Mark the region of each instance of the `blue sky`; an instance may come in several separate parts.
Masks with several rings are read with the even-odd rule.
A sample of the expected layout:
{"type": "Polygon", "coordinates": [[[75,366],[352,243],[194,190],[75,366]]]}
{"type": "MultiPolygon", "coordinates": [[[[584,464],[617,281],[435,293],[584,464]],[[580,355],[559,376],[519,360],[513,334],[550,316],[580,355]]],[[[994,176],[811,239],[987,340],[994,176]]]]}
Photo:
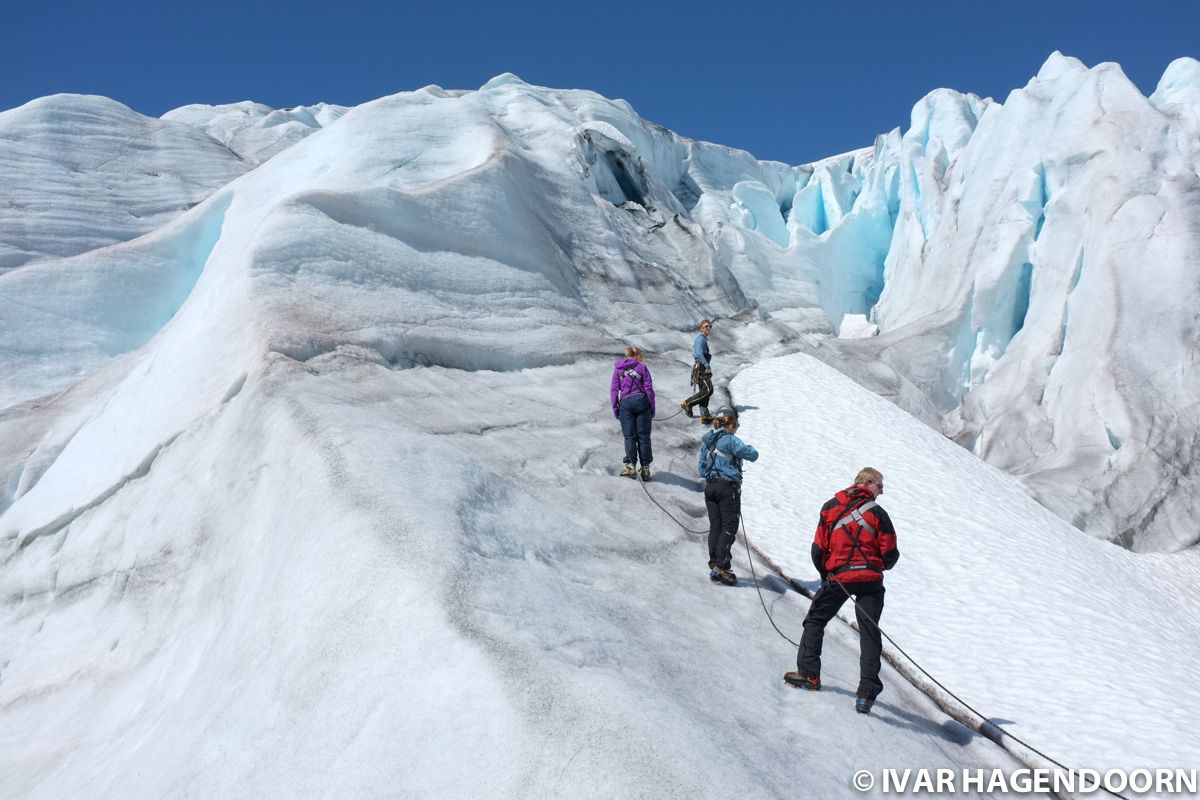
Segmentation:
{"type": "Polygon", "coordinates": [[[453,2],[411,4],[346,0],[337,3],[208,1],[9,3],[0,16],[0,110],[55,92],[101,93],[154,117],[185,103],[219,103],[250,99],[281,107],[324,101],[349,105],[434,83],[447,88],[476,88],[498,72],[514,72],[530,83],[560,88],[584,88],[627,100],[645,117],[685,135],[746,149],[759,156],[798,164],[871,144],[876,134],[907,123],[912,105],[934,88],[947,87],[1000,99],[1026,83],[1054,49],[1093,64],[1115,60],[1145,93],[1150,93],[1168,62],[1180,56],[1200,57],[1200,2],[1056,2],[817,2],[567,3],[545,4],[453,2]]]}

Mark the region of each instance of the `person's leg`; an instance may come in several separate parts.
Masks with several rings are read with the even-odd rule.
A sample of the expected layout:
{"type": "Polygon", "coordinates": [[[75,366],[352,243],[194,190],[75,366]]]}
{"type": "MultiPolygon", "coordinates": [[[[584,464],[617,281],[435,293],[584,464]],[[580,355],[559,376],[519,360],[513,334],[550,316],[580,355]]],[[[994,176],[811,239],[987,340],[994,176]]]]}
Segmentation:
{"type": "Polygon", "coordinates": [[[717,496],[717,489],[722,482],[716,481],[709,481],[706,485],[704,493],[710,526],[708,539],[709,555],[708,565],[710,569],[718,566],[717,557],[718,545],[721,534],[721,513],[720,506],[717,496]]]}
{"type": "Polygon", "coordinates": [[[821,670],[821,657],[823,646],[823,636],[826,625],[837,613],[846,600],[846,595],[841,588],[827,581],[817,591],[813,596],[810,608],[803,622],[803,632],[797,656],[797,669],[802,675],[819,677],[821,670]]]}
{"type": "Polygon", "coordinates": [[[619,418],[624,438],[625,448],[624,463],[636,465],[637,461],[636,442],[636,430],[635,415],[628,405],[630,398],[623,398],[619,406],[619,418]]]}
{"type": "Polygon", "coordinates": [[[652,417],[648,398],[642,396],[638,409],[636,419],[637,448],[639,453],[641,466],[645,467],[649,465],[653,459],[651,440],[652,417]]]}
{"type": "Polygon", "coordinates": [[[701,375],[699,388],[696,403],[700,408],[702,418],[710,416],[708,405],[714,391],[713,387],[711,370],[704,370],[701,375]]]}
{"type": "Polygon", "coordinates": [[[856,593],[856,616],[859,628],[860,642],[860,681],[856,696],[873,701],[882,690],[883,685],[879,678],[881,665],[882,637],[878,626],[884,605],[884,588],[881,584],[877,590],[856,593]]]}
{"type": "Polygon", "coordinates": [[[740,488],[734,484],[722,481],[723,489],[720,496],[719,503],[721,522],[721,534],[719,538],[717,552],[718,567],[727,570],[731,569],[731,555],[732,547],[735,541],[740,517],[740,488]]]}

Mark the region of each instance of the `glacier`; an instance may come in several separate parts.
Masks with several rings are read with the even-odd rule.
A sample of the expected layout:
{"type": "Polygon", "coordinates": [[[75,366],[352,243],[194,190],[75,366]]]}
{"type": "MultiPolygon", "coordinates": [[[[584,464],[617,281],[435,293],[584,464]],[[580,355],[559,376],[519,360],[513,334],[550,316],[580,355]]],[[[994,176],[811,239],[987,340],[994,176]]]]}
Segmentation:
{"type": "Polygon", "coordinates": [[[192,126],[144,117],[119,103],[104,97],[57,95],[36,100],[16,109],[0,112],[0,183],[4,188],[0,211],[0,274],[32,262],[76,255],[132,239],[159,228],[250,168],[241,158],[192,126]]]}
{"type": "Polygon", "coordinates": [[[1196,315],[1190,307],[1200,229],[1200,195],[1194,139],[1196,61],[1184,58],[1170,65],[1152,99],[1142,96],[1114,63],[1088,69],[1075,59],[1054,54],[1030,83],[999,104],[944,91],[934,92],[914,109],[913,124],[902,136],[893,131],[875,149],[891,152],[863,182],[872,193],[898,192],[895,223],[882,267],[884,287],[871,311],[880,338],[838,345],[836,359],[878,356],[922,390],[943,430],[988,462],[1020,476],[1043,504],[1088,533],[1140,550],[1176,550],[1195,545],[1197,431],[1188,412],[1200,390],[1189,370],[1197,347],[1196,315]]]}
{"type": "MultiPolygon", "coordinates": [[[[348,109],[324,104],[277,111],[255,103],[183,107],[152,121],[102,98],[58,95],[0,114],[0,166],[11,189],[0,292],[0,621],[9,644],[0,656],[0,791],[3,796],[689,796],[843,794],[856,763],[811,752],[825,730],[910,766],[1036,764],[1028,752],[999,750],[962,724],[963,710],[890,672],[878,715],[860,724],[835,688],[812,701],[779,684],[795,653],[775,635],[751,591],[717,592],[705,578],[700,545],[613,472],[621,449],[604,394],[612,357],[631,341],[645,349],[663,399],[685,396],[691,334],[700,317],[713,317],[719,396],[739,402],[765,459],[747,478],[747,531],[772,561],[811,587],[802,559],[817,506],[867,460],[889,475],[902,551],[884,628],[918,645],[942,676],[1079,767],[1181,766],[1197,760],[1176,709],[1196,704],[1183,671],[1196,654],[1196,528],[1190,521],[1194,336],[1186,291],[1168,291],[1150,276],[1190,287],[1200,64],[1177,60],[1147,99],[1110,63],[1093,68],[1055,53],[1030,84],[1000,102],[941,89],[917,103],[910,128],[835,158],[793,167],[677,135],[590,91],[545,89],[502,74],[474,92],[425,87],[348,109]],[[998,587],[992,603],[964,603],[983,573],[998,587]],[[927,589],[935,575],[954,602],[939,609],[927,589]],[[958,501],[930,509],[929,496],[953,488],[958,501]],[[132,208],[153,209],[136,222],[111,223],[132,208]],[[1054,624],[1017,625],[1050,607],[1054,624]]],[[[655,492],[695,528],[705,527],[693,467],[698,430],[665,417],[656,428],[655,492]]],[[[761,567],[757,582],[778,622],[797,636],[806,601],[761,567]]],[[[857,660],[854,632],[830,630],[829,683],[848,685],[857,660]]]]}
{"type": "Polygon", "coordinates": [[[323,103],[286,109],[274,109],[262,103],[246,102],[217,105],[192,104],[171,110],[162,116],[162,120],[186,124],[199,130],[220,143],[243,161],[253,166],[260,164],[319,129],[335,121],[347,111],[346,107],[323,103]]]}

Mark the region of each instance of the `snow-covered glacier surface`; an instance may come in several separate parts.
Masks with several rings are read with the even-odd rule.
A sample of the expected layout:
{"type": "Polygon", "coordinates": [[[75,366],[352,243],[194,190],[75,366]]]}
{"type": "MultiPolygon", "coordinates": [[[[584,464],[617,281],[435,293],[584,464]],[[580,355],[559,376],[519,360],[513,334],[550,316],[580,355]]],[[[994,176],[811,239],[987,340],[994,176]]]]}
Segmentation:
{"type": "Polygon", "coordinates": [[[288,109],[274,109],[260,103],[244,102],[215,106],[196,104],[181,107],[163,114],[163,120],[188,124],[202,131],[219,142],[246,162],[257,165],[339,118],[347,109],[341,106],[322,103],[288,109]]]}
{"type": "Polygon", "coordinates": [[[250,166],[221,144],[191,126],[147,118],[110,99],[95,96],[54,95],[0,113],[0,245],[0,274],[35,261],[71,256],[129,240],[156,229],[209,196],[216,189],[245,172],[250,166]]]}
{"type": "Polygon", "coordinates": [[[1138,554],[1081,533],[1034,502],[1016,478],[982,462],[889,403],[865,392],[828,366],[801,354],[757,363],[733,380],[736,401],[747,407],[740,435],[761,448],[761,459],[748,467],[743,510],[746,531],[787,575],[819,583],[809,552],[820,506],[868,463],[884,473],[886,491],[877,499],[895,521],[901,558],[887,577],[883,629],[945,687],[1016,736],[1051,757],[1076,767],[1136,769],[1146,764],[1200,762],[1200,747],[1184,732],[1200,695],[1189,678],[1200,640],[1200,552],[1138,554]]]}
{"type": "MultiPolygon", "coordinates": [[[[678,136],[591,92],[546,90],[502,74],[474,93],[429,87],[353,107],[190,106],[135,125],[171,133],[230,174],[209,176],[151,227],[113,233],[48,180],[75,146],[12,173],[31,200],[12,211],[28,229],[59,225],[54,203],[78,213],[69,249],[43,248],[0,277],[0,623],[10,647],[0,657],[0,794],[25,797],[394,794],[414,796],[728,796],[731,785],[757,796],[841,795],[856,765],[817,746],[830,732],[914,766],[1013,765],[1008,756],[948,719],[893,672],[878,716],[859,720],[845,701],[857,660],[852,632],[830,631],[829,692],[808,700],[778,683],[795,651],[775,636],[752,591],[718,591],[705,578],[703,544],[662,515],[633,484],[613,477],[622,451],[605,393],[613,356],[631,342],[646,348],[660,394],[653,492],[693,530],[706,525],[694,475],[695,423],[664,418],[684,395],[696,320],[712,316],[720,399],[739,370],[773,356],[809,351],[1020,476],[1046,505],[1085,528],[1148,548],[1187,545],[1194,530],[1172,520],[1191,500],[1147,479],[1153,467],[1186,486],[1188,427],[1182,298],[1154,296],[1123,258],[1141,253],[1182,282],[1193,236],[1186,222],[1195,115],[1195,62],[1175,62],[1147,101],[1109,64],[1092,70],[1055,55],[1034,81],[1003,104],[940,90],[916,106],[913,128],[837,158],[795,168],[678,136]],[[1116,232],[1094,218],[1131,185],[1160,200],[1164,219],[1116,232]],[[1034,359],[1041,342],[1040,325],[1060,337],[1051,361],[1034,359]],[[1071,232],[1096,238],[1082,263],[1068,244],[1071,232]],[[1074,153],[1094,137],[1110,136],[1090,161],[1074,153]],[[1134,507],[1154,512],[1145,525],[1121,522],[1134,507]],[[1138,172],[1105,155],[1126,146],[1138,172]],[[1102,417],[1101,449],[1086,421],[1102,417]]],[[[939,664],[983,706],[1034,714],[1042,687],[1062,680],[1083,698],[1094,688],[1061,667],[1091,657],[1118,618],[1145,627],[1148,600],[1112,593],[1025,693],[985,657],[939,664]]],[[[1162,643],[1191,626],[1193,553],[1139,556],[1077,536],[982,470],[970,483],[983,508],[1004,508],[1006,525],[1078,550],[1116,586],[1163,564],[1179,570],[1181,611],[1162,643]]],[[[876,408],[858,385],[804,380],[808,362],[792,360],[778,397],[757,378],[771,450],[794,450],[787,423],[822,441],[847,441],[846,407],[876,408]],[[789,394],[811,411],[789,418],[789,394]],[[828,386],[845,396],[821,410],[828,386]]],[[[838,487],[794,453],[779,460],[755,513],[781,563],[793,563],[791,488],[801,508],[838,487]]],[[[1063,757],[1093,768],[1117,763],[1124,705],[1106,701],[1069,718],[1079,740],[1046,732],[1063,757]]],[[[954,485],[963,450],[878,413],[870,440],[928,455],[917,466],[931,486],[954,485]]],[[[764,578],[768,606],[795,633],[807,603],[764,578]]],[[[1158,704],[1178,675],[1156,655],[1138,675],[1158,704]]],[[[998,541],[986,570],[1021,574],[1030,554],[998,541]]],[[[1153,738],[1136,754],[1167,768],[1193,752],[1153,738]]],[[[124,180],[105,214],[159,191],[141,179],[124,180]]],[[[936,521],[947,528],[978,526],[978,506],[949,504],[936,521]]],[[[957,624],[988,630],[992,606],[956,603],[957,624]]],[[[1008,600],[1011,614],[1036,620],[1038,594],[1008,600]]],[[[1069,569],[1060,591],[1087,595],[1091,577],[1069,569]]],[[[119,149],[142,175],[158,154],[119,149]]],[[[13,140],[27,148],[45,129],[15,125],[13,140]]],[[[1021,648],[1050,642],[1038,628],[1021,648]]]]}
{"type": "MultiPolygon", "coordinates": [[[[1016,765],[1009,756],[946,716],[889,670],[890,696],[864,723],[841,692],[806,699],[778,680],[794,654],[772,637],[752,589],[719,591],[707,580],[705,545],[656,511],[633,483],[613,476],[618,445],[605,391],[612,355],[631,339],[652,350],[664,407],[686,392],[686,356],[697,317],[718,315],[726,370],[784,347],[791,329],[755,319],[737,272],[755,275],[766,297],[773,275],[755,256],[780,250],[740,224],[732,187],[750,180],[784,192],[795,171],[652,128],[626,107],[585,92],[547,92],[506,76],[469,95],[430,89],[370,102],[301,140],[159,229],[136,239],[69,258],[29,264],[0,278],[4,312],[3,504],[0,508],[1,621],[6,647],[0,663],[0,795],[17,797],[648,796],[726,797],[732,784],[760,796],[789,797],[800,782],[833,791],[853,774],[853,756],[807,757],[832,729],[917,765],[1016,765]]],[[[691,465],[696,429],[678,417],[658,430],[655,488],[692,529],[704,525],[691,465]]],[[[806,604],[778,581],[762,582],[776,615],[798,620],[806,604]]],[[[850,631],[830,633],[830,674],[857,663],[850,631]]],[[[820,312],[799,310],[789,317],[821,329],[820,312]]],[[[815,286],[812,275],[796,269],[789,286],[815,286]]]]}

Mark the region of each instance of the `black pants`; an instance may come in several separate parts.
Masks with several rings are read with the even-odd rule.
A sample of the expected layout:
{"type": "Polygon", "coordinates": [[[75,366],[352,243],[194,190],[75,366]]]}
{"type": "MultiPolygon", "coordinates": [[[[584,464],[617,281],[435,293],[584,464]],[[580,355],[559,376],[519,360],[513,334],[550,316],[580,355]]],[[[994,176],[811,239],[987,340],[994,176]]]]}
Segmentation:
{"type": "Polygon", "coordinates": [[[706,484],[704,495],[710,523],[709,540],[709,557],[708,566],[712,568],[731,569],[731,550],[736,537],[740,513],[740,486],[724,479],[709,479],[706,484]]]}
{"type": "Polygon", "coordinates": [[[712,376],[711,370],[701,369],[698,382],[698,389],[697,393],[688,398],[685,402],[689,408],[699,406],[705,414],[708,410],[708,402],[713,393],[712,376]]]}
{"type": "MultiPolygon", "coordinates": [[[[868,615],[878,623],[883,610],[885,591],[881,581],[843,584],[857,602],[856,613],[860,637],[860,680],[856,695],[872,700],[884,689],[879,677],[882,647],[882,639],[877,625],[867,619],[868,615]]],[[[825,627],[847,600],[847,593],[831,579],[823,583],[813,597],[810,609],[803,623],[803,632],[797,656],[798,671],[806,675],[820,676],[823,636],[825,627]]]]}

